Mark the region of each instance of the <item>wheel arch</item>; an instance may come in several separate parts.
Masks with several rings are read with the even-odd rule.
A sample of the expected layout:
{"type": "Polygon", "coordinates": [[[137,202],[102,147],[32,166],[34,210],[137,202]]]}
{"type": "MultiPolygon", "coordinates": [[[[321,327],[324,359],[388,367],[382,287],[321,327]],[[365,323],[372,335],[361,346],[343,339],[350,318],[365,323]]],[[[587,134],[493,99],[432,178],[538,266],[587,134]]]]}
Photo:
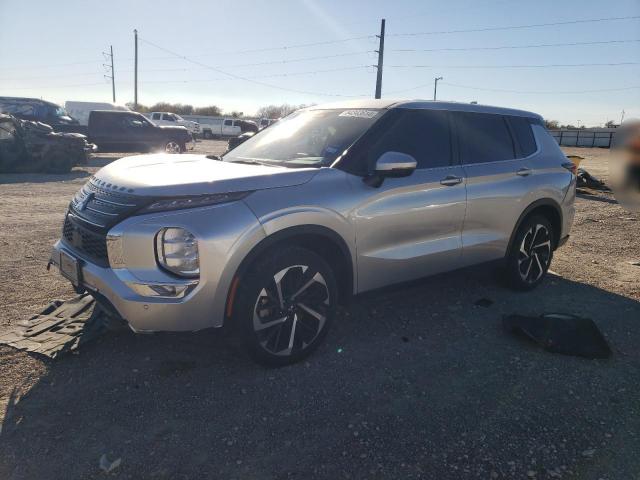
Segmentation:
{"type": "Polygon", "coordinates": [[[229,286],[226,298],[225,315],[227,319],[232,317],[237,286],[250,267],[257,259],[266,254],[271,250],[284,245],[289,246],[296,245],[313,251],[322,257],[334,271],[338,285],[339,299],[343,302],[349,299],[354,290],[354,269],[352,255],[346,241],[335,231],[325,226],[309,224],[305,225],[291,226],[270,234],[253,247],[240,263],[229,286]]]}
{"type": "Polygon", "coordinates": [[[559,204],[554,200],[550,198],[544,198],[532,202],[521,214],[510,236],[505,258],[508,258],[511,253],[514,238],[523,222],[532,215],[539,214],[544,216],[552,223],[554,237],[553,250],[557,248],[561,233],[563,219],[562,214],[562,210],[559,204]]]}

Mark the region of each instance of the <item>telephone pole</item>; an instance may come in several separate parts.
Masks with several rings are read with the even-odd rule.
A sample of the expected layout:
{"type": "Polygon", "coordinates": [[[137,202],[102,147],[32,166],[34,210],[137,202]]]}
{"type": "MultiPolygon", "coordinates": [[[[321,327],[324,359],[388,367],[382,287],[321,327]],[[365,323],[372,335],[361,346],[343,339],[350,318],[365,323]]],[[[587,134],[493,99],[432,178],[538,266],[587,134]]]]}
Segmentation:
{"type": "Polygon", "coordinates": [[[110,49],[110,53],[108,54],[104,52],[102,54],[110,59],[110,65],[106,64],[105,63],[104,67],[110,70],[111,75],[105,75],[105,78],[111,79],[112,87],[112,100],[114,104],[116,102],[115,85],[114,63],[113,48],[111,44],[110,49]]]}
{"type": "Polygon", "coordinates": [[[383,68],[384,44],[385,34],[385,19],[381,19],[381,29],[379,37],[379,48],[377,51],[378,55],[377,74],[375,94],[375,99],[380,99],[381,97],[382,80],[383,68]]]}
{"type": "Polygon", "coordinates": [[[438,81],[443,79],[443,77],[441,76],[435,78],[434,87],[434,93],[433,100],[436,101],[437,99],[437,87],[438,81]]]}
{"type": "Polygon", "coordinates": [[[134,29],[135,48],[134,61],[134,110],[137,110],[138,104],[138,34],[137,29],[134,29]]]}

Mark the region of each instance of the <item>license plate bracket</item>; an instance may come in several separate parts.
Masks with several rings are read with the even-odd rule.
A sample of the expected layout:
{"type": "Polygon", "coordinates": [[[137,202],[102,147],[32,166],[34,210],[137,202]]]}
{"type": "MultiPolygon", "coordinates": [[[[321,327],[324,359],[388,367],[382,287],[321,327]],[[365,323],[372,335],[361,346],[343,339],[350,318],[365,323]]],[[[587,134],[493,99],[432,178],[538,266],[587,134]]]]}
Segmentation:
{"type": "Polygon", "coordinates": [[[60,256],[60,262],[59,266],[61,274],[66,278],[72,283],[74,287],[79,287],[82,279],[81,270],[81,264],[79,259],[68,253],[61,249],[60,256]]]}

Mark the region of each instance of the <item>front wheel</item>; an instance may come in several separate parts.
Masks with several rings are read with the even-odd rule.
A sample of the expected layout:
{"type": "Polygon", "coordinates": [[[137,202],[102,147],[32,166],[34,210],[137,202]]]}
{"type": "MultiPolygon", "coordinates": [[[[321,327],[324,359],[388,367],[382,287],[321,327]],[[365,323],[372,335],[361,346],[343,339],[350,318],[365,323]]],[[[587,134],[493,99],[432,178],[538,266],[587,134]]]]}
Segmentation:
{"type": "Polygon", "coordinates": [[[164,147],[164,151],[167,153],[175,154],[177,153],[181,153],[183,150],[181,146],[178,142],[172,141],[167,141],[164,147]]]}
{"type": "Polygon", "coordinates": [[[327,333],[335,313],[337,298],[336,280],[331,269],[321,257],[312,251],[297,246],[273,252],[256,262],[240,281],[235,304],[233,318],[253,359],[264,365],[279,366],[297,362],[311,354],[323,340],[327,333]]]}
{"type": "Polygon", "coordinates": [[[538,215],[533,215],[521,224],[514,238],[507,261],[506,272],[510,286],[519,290],[529,290],[534,288],[542,282],[549,268],[553,255],[554,234],[552,225],[545,217],[538,215]]]}

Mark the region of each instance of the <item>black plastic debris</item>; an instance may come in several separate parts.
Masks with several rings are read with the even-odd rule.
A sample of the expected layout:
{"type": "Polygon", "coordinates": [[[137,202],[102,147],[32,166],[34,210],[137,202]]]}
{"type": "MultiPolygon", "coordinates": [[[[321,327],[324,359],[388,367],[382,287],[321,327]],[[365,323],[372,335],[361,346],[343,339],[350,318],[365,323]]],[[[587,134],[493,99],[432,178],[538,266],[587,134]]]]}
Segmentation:
{"type": "Polygon", "coordinates": [[[609,358],[612,353],[606,340],[593,320],[568,314],[551,313],[535,317],[512,314],[503,317],[503,326],[506,331],[524,336],[537,343],[549,352],[595,359],[602,359],[609,358]]]}
{"type": "Polygon", "coordinates": [[[474,302],[474,305],[483,307],[487,308],[491,306],[494,303],[493,300],[486,298],[481,298],[474,302]]]}
{"type": "Polygon", "coordinates": [[[610,189],[606,186],[604,182],[598,179],[582,168],[578,168],[576,177],[577,181],[577,188],[586,188],[596,190],[602,190],[609,191],[610,189]]]}

